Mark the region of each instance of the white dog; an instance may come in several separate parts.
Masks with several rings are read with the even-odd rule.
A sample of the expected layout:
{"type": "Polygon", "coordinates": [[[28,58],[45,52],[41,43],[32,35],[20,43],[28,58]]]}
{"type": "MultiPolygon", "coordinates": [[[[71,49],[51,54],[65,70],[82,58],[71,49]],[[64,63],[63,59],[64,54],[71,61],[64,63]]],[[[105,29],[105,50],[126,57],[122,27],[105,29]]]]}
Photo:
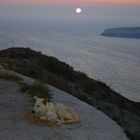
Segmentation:
{"type": "Polygon", "coordinates": [[[66,106],[65,105],[61,103],[56,103],[50,102],[49,103],[47,99],[43,99],[36,96],[34,98],[36,102],[35,103],[34,108],[32,112],[39,116],[40,118],[41,119],[55,121],[58,123],[56,124],[69,123],[74,123],[79,122],[79,117],[77,113],[73,108],[66,106]]]}

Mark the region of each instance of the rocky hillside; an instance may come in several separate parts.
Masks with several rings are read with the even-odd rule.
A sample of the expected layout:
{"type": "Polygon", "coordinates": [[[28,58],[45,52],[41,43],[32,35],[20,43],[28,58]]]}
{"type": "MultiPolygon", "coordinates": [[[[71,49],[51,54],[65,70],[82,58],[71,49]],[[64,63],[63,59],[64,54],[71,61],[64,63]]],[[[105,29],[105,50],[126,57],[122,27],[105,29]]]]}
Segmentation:
{"type": "Polygon", "coordinates": [[[119,37],[134,38],[140,38],[140,27],[122,27],[118,28],[110,28],[105,30],[101,35],[106,36],[115,37],[119,37]]]}
{"type": "Polygon", "coordinates": [[[76,71],[70,66],[63,62],[61,62],[57,59],[53,57],[47,56],[40,53],[42,52],[37,52],[28,48],[11,48],[4,50],[0,51],[0,65],[8,69],[13,70],[19,73],[47,82],[47,83],[65,91],[74,96],[84,101],[100,110],[106,114],[111,118],[117,122],[123,128],[126,133],[131,139],[132,140],[139,140],[140,138],[140,104],[129,100],[120,95],[114,91],[108,86],[104,83],[95,80],[90,78],[85,74],[81,72],[77,71],[76,71]]]}

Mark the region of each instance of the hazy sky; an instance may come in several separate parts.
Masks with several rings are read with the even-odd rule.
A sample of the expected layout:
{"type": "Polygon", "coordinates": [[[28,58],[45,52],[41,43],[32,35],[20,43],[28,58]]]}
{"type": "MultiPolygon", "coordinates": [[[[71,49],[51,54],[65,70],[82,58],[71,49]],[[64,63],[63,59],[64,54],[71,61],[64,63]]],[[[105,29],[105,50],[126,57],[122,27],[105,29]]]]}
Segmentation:
{"type": "Polygon", "coordinates": [[[13,4],[11,5],[16,5],[14,4],[19,5],[19,4],[22,5],[42,5],[47,4],[45,5],[51,4],[55,5],[70,4],[89,4],[104,3],[127,3],[125,4],[132,3],[130,4],[135,3],[133,4],[139,3],[140,5],[140,0],[0,0],[0,4],[2,5],[4,4],[9,5],[13,4]]]}
{"type": "Polygon", "coordinates": [[[140,0],[0,0],[0,22],[1,22],[5,19],[12,20],[16,20],[14,19],[20,20],[26,18],[32,19],[33,18],[40,18],[44,20],[51,19],[59,20],[61,21],[62,19],[67,20],[77,20],[81,23],[80,19],[81,20],[83,21],[81,22],[92,21],[92,23],[104,23],[114,24],[118,23],[122,26],[127,24],[129,26],[139,26],[140,24],[140,0]],[[78,7],[82,8],[82,13],[78,15],[78,14],[75,13],[75,9],[78,7]]]}

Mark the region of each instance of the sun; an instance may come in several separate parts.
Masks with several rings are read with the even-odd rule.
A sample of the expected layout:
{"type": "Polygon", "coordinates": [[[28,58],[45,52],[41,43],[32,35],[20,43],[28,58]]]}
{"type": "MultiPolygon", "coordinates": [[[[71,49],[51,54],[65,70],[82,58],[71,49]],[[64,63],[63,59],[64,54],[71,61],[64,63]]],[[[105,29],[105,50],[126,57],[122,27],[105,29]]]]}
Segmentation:
{"type": "Polygon", "coordinates": [[[75,12],[76,10],[76,13],[80,14],[82,12],[81,8],[76,8],[75,12]]]}

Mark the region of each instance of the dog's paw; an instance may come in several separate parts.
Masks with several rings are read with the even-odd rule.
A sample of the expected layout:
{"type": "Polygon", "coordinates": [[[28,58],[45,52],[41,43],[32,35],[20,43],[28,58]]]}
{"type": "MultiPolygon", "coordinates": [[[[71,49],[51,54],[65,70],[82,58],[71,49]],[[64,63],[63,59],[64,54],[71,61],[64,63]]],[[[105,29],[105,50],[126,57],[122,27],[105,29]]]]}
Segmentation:
{"type": "Polygon", "coordinates": [[[39,118],[42,120],[46,120],[46,118],[47,117],[43,116],[39,118]]]}
{"type": "Polygon", "coordinates": [[[58,119],[57,118],[56,123],[57,125],[61,125],[62,123],[62,121],[58,119]]]}

